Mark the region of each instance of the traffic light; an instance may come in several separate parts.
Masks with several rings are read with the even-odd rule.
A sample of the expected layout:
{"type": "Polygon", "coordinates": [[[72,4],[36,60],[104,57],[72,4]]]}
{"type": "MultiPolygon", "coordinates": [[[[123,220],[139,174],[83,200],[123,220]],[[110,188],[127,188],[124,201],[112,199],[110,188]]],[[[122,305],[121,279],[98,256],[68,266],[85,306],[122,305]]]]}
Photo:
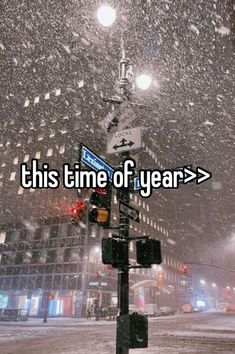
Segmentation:
{"type": "Polygon", "coordinates": [[[92,194],[90,200],[90,204],[94,207],[90,210],[89,215],[89,221],[93,223],[98,223],[99,226],[103,226],[104,228],[108,228],[110,224],[111,204],[111,196],[112,192],[111,187],[110,185],[106,185],[108,186],[104,188],[95,188],[94,192],[92,194]]]}
{"type": "Polygon", "coordinates": [[[161,244],[159,240],[151,239],[143,239],[145,240],[140,240],[136,242],[137,263],[142,265],[146,265],[146,266],[154,264],[161,264],[162,260],[161,253],[161,244]]]}
{"type": "Polygon", "coordinates": [[[83,200],[79,200],[73,208],[71,208],[70,212],[71,214],[70,219],[72,224],[76,225],[84,214],[85,210],[85,202],[83,200]]]}
{"type": "Polygon", "coordinates": [[[182,267],[182,272],[185,274],[187,274],[188,268],[187,270],[187,265],[184,264],[182,267]]]}
{"type": "Polygon", "coordinates": [[[117,268],[121,265],[128,265],[128,243],[118,239],[109,237],[104,237],[102,240],[102,263],[112,265],[112,267],[117,268]]]}

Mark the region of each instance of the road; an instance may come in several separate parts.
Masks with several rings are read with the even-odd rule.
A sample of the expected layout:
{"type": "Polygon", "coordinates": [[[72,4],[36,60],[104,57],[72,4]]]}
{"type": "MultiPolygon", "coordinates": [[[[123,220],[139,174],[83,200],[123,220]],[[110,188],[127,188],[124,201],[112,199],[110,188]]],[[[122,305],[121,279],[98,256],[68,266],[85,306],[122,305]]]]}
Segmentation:
{"type": "MultiPolygon", "coordinates": [[[[48,323],[43,325],[41,320],[36,320],[25,323],[0,323],[0,350],[1,354],[84,354],[90,353],[109,354],[115,353],[115,322],[88,320],[90,321],[71,319],[49,319],[48,323]]],[[[179,354],[190,353],[210,354],[214,353],[223,354],[230,354],[235,353],[235,314],[212,312],[207,313],[187,314],[165,317],[149,319],[149,345],[148,349],[140,349],[130,350],[130,353],[143,354],[179,354]]]]}

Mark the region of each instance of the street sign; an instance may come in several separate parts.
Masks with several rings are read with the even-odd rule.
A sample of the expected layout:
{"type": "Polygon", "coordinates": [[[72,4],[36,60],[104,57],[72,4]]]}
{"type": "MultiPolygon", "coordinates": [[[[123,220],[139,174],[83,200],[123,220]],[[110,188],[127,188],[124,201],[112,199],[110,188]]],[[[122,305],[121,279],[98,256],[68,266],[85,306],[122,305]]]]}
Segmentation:
{"type": "Polygon", "coordinates": [[[139,223],[139,210],[136,209],[130,205],[121,200],[119,202],[119,210],[120,214],[123,214],[127,216],[131,219],[139,223]]]}
{"type": "Polygon", "coordinates": [[[137,177],[134,177],[133,182],[133,186],[134,190],[140,190],[141,188],[140,184],[140,180],[139,176],[135,176],[137,177]]]}
{"type": "Polygon", "coordinates": [[[112,179],[113,173],[114,171],[112,167],[105,162],[99,157],[86,147],[87,146],[82,145],[81,150],[81,161],[89,167],[96,171],[105,170],[108,174],[109,179],[112,183],[112,179]]]}
{"type": "Polygon", "coordinates": [[[131,122],[133,122],[137,117],[130,103],[131,102],[125,101],[124,102],[120,104],[118,108],[117,108],[112,112],[110,113],[101,121],[99,123],[103,129],[107,132],[113,132],[127,128],[131,122]]]}
{"type": "Polygon", "coordinates": [[[128,129],[120,131],[110,134],[107,135],[107,153],[115,153],[119,152],[132,150],[137,149],[141,147],[141,129],[142,128],[138,127],[136,128],[128,129]]]}

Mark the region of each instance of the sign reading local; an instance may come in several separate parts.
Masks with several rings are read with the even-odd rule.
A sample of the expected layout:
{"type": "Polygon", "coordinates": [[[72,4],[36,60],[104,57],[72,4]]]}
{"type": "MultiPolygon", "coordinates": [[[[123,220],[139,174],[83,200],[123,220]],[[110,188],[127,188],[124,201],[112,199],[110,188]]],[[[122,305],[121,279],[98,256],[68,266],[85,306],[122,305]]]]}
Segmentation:
{"type": "Polygon", "coordinates": [[[139,210],[136,209],[130,205],[121,200],[120,199],[119,206],[119,210],[120,214],[126,215],[129,218],[139,223],[140,219],[139,218],[139,210]]]}
{"type": "Polygon", "coordinates": [[[107,153],[114,153],[132,150],[137,149],[141,147],[141,129],[142,128],[138,127],[136,128],[128,129],[120,131],[118,131],[112,134],[108,134],[107,137],[107,153]]]}

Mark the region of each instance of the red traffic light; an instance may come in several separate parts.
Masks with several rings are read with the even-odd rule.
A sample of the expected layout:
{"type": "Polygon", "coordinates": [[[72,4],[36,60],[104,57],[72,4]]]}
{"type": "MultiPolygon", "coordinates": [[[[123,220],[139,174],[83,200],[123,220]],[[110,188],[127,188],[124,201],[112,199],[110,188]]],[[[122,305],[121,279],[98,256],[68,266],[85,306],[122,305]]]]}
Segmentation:
{"type": "Polygon", "coordinates": [[[95,187],[95,192],[99,195],[107,195],[109,191],[108,188],[101,188],[97,187],[96,189],[95,187]]]}
{"type": "Polygon", "coordinates": [[[188,270],[187,267],[187,265],[183,265],[182,268],[182,272],[186,274],[188,270]]]}

